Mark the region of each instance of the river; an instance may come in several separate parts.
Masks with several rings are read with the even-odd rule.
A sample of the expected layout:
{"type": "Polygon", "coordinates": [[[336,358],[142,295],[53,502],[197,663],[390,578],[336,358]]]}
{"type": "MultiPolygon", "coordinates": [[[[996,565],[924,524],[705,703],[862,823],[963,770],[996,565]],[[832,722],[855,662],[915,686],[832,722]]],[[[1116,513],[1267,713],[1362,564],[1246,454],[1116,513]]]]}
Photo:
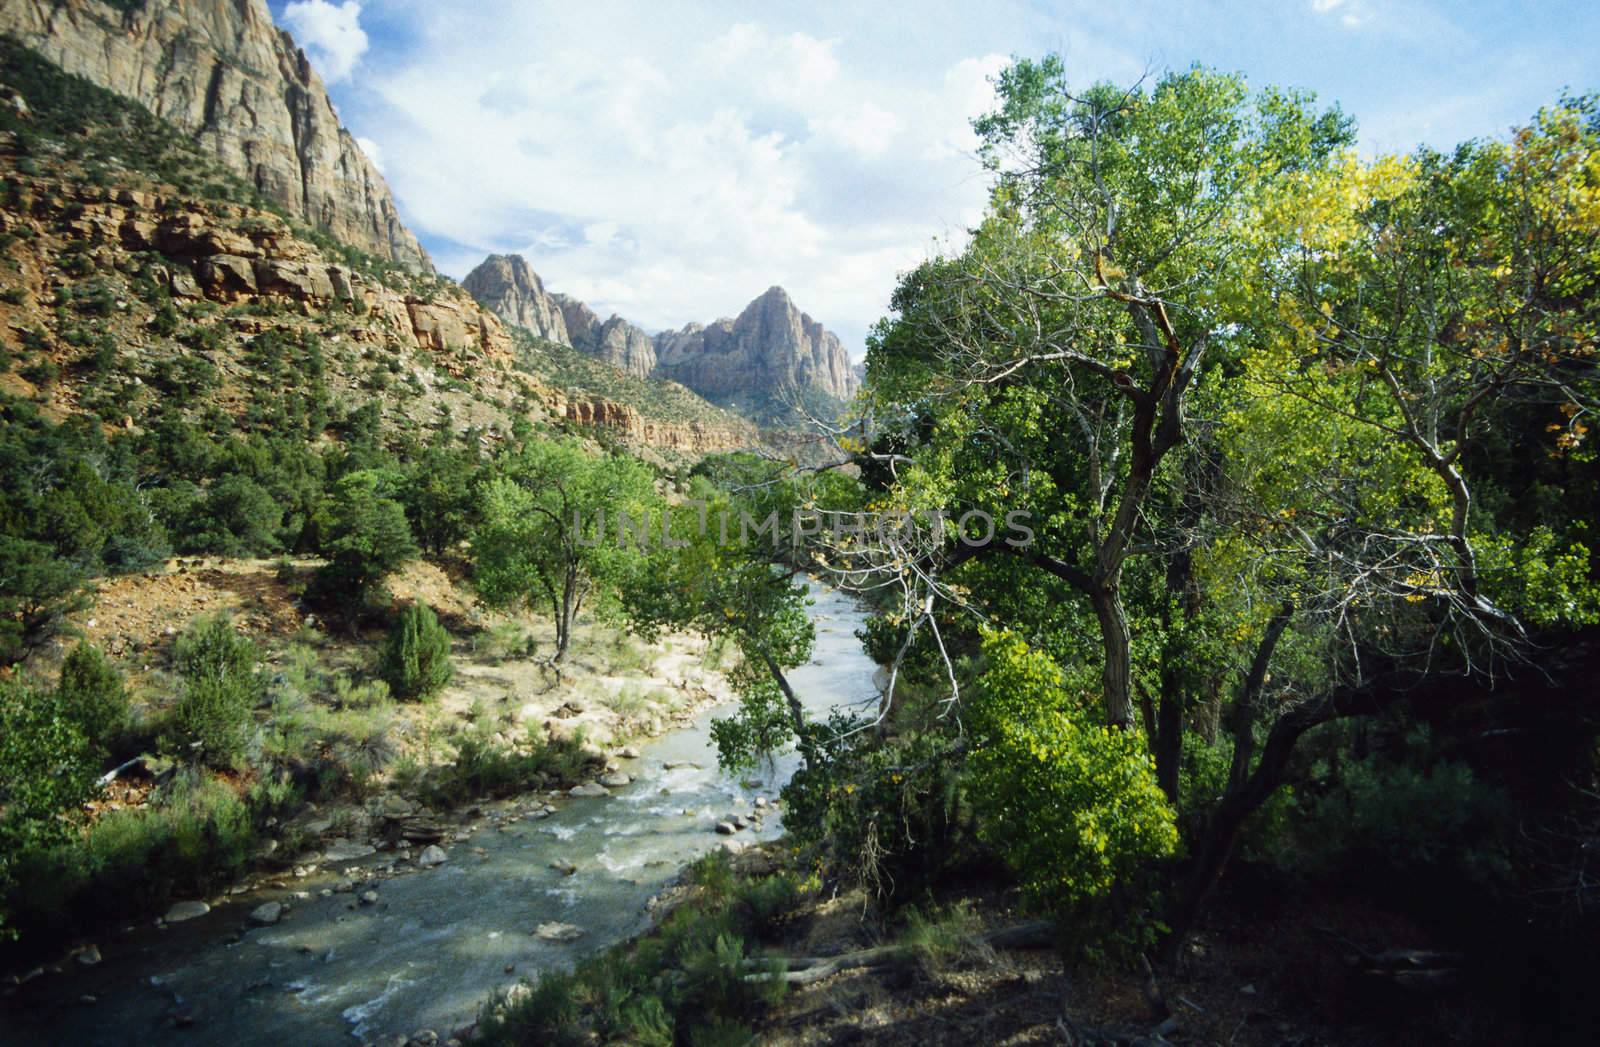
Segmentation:
{"type": "MultiPolygon", "coordinates": [[[[174,1042],[261,1045],[375,1042],[432,1028],[442,1040],[471,1021],[491,991],[605,948],[649,927],[648,901],[676,880],[683,866],[723,843],[713,827],[734,812],[751,812],[757,796],[773,799],[798,762],[792,753],[748,776],[719,774],[708,728],[725,707],[703,713],[693,725],[650,742],[624,768],[635,780],[605,797],[569,798],[549,817],[492,823],[446,846],[448,861],[434,868],[363,883],[353,892],[319,896],[348,873],[393,861],[388,853],[324,868],[282,890],[237,895],[204,916],[160,930],[150,926],[104,946],[101,964],[25,983],[0,1011],[0,1042],[7,1044],[123,1045],[174,1042]],[[274,926],[246,929],[249,911],[270,900],[291,902],[291,912],[274,926]],[[545,923],[573,924],[584,933],[570,944],[544,940],[531,932],[545,923]],[[364,905],[360,893],[371,888],[378,900],[364,905]],[[572,875],[551,866],[561,862],[578,867],[572,875]]],[[[816,643],[812,661],[790,675],[811,715],[873,698],[873,666],[853,635],[864,615],[850,599],[814,584],[812,593],[816,643]]],[[[737,834],[739,840],[769,839],[782,833],[777,814],[737,834]]]]}

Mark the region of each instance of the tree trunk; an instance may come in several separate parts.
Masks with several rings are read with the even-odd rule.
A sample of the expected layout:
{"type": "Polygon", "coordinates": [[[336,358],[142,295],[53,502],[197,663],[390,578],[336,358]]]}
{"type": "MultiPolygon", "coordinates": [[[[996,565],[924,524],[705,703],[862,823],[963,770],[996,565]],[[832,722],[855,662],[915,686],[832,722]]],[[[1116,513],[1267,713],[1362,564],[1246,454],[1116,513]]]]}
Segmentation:
{"type": "Polygon", "coordinates": [[[790,713],[791,723],[796,735],[798,749],[806,766],[810,768],[819,765],[820,757],[807,734],[803,707],[797,695],[776,661],[771,655],[763,650],[762,657],[770,673],[785,697],[790,713]]]}
{"type": "Polygon", "coordinates": [[[1117,586],[1112,583],[1101,586],[1091,596],[1101,629],[1104,656],[1103,683],[1103,697],[1108,724],[1115,728],[1130,730],[1135,727],[1135,712],[1132,694],[1130,630],[1117,586]]]}

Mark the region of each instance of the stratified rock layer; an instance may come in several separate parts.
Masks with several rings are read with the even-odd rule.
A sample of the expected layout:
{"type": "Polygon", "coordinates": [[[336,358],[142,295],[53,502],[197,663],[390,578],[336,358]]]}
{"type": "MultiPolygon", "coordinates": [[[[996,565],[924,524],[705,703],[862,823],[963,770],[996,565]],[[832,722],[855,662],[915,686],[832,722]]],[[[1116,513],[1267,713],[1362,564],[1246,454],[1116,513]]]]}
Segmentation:
{"type": "Polygon", "coordinates": [[[388,185],[340,121],[317,73],[289,34],[275,27],[264,0],[152,0],[127,12],[96,0],[7,0],[0,4],[0,28],[70,72],[138,102],[188,134],[229,169],[253,183],[264,197],[342,242],[417,271],[432,271],[428,255],[402,223],[388,185]]]}

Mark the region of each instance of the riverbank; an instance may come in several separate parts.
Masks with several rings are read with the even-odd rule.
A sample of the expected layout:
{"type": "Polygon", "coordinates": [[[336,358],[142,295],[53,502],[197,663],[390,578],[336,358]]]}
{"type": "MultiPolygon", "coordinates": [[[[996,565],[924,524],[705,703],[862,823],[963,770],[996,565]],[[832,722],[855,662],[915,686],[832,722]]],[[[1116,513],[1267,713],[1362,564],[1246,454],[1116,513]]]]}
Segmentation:
{"type": "MultiPolygon", "coordinates": [[[[377,793],[362,809],[369,819],[359,830],[338,810],[307,811],[289,823],[321,830],[316,847],[294,852],[298,860],[230,889],[193,899],[209,907],[191,918],[124,924],[113,936],[94,943],[96,963],[70,958],[13,990],[5,999],[6,1042],[143,1043],[174,1028],[193,1029],[202,1040],[243,1044],[374,1042],[427,1029],[446,1034],[472,1024],[484,999],[527,975],[563,967],[650,926],[653,899],[673,884],[683,866],[718,846],[775,838],[782,827],[774,802],[795,761],[784,757],[749,777],[719,774],[708,732],[716,707],[693,716],[691,725],[621,746],[610,755],[618,769],[552,796],[553,787],[465,806],[452,818],[434,817],[377,793]],[[437,831],[435,841],[406,837],[408,828],[437,831]]],[[[819,596],[817,657],[794,676],[816,712],[871,694],[871,668],[853,635],[859,613],[841,596],[819,596]]],[[[464,687],[499,686],[503,669],[464,673],[464,687]]],[[[692,653],[676,639],[667,655],[692,653]]]]}

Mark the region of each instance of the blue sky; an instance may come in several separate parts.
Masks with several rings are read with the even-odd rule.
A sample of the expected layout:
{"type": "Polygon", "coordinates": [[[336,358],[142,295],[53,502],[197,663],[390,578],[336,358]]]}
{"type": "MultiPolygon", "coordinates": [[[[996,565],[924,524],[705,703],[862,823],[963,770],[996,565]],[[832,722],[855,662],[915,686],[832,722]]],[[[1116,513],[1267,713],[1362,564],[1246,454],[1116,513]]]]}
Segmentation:
{"type": "Polygon", "coordinates": [[[803,308],[839,333],[854,356],[885,305],[898,273],[961,236],[982,210],[985,183],[966,122],[993,98],[987,80],[1011,56],[1061,52],[1080,83],[1202,64],[1246,74],[1252,84],[1308,88],[1358,118],[1363,152],[1399,151],[1503,133],[1567,89],[1600,91],[1600,5],[1286,0],[1274,3],[738,3],[539,3],[517,0],[271,0],[274,15],[310,53],[350,128],[380,163],[410,224],[446,273],[459,277],[490,251],[521,251],[549,284],[653,330],[730,315],[772,284],[783,284],[803,308]]]}

